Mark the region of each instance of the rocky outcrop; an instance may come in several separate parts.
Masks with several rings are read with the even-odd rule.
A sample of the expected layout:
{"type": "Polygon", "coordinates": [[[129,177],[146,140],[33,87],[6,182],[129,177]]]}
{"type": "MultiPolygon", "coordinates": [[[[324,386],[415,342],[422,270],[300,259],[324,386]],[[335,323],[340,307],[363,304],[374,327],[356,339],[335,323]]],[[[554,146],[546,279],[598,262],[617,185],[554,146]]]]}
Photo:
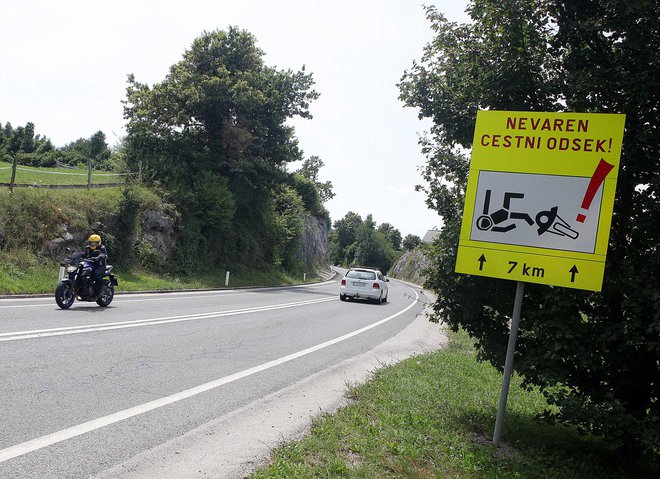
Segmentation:
{"type": "Polygon", "coordinates": [[[175,229],[175,219],[163,211],[145,210],[140,214],[141,224],[141,241],[146,242],[152,246],[162,258],[171,259],[176,249],[178,238],[175,229]]]}
{"type": "Polygon", "coordinates": [[[425,270],[431,266],[430,260],[423,251],[422,249],[417,248],[403,254],[403,255],[391,271],[390,276],[422,286],[426,280],[426,278],[423,274],[425,270]]]}
{"type": "Polygon", "coordinates": [[[305,215],[304,220],[304,230],[299,252],[299,256],[303,261],[306,269],[310,272],[324,272],[328,270],[329,266],[328,243],[328,226],[323,218],[309,215],[305,215]]]}
{"type": "MultiPolygon", "coordinates": [[[[70,256],[66,249],[76,250],[83,247],[88,236],[92,233],[99,233],[111,250],[110,245],[114,243],[114,239],[120,234],[118,216],[110,213],[99,221],[91,223],[88,229],[71,229],[69,225],[63,223],[60,228],[61,233],[58,237],[46,242],[42,249],[42,254],[58,261],[70,256]]],[[[132,239],[133,244],[138,241],[148,243],[163,259],[170,259],[176,250],[177,236],[175,228],[176,219],[162,211],[144,210],[140,215],[140,227],[136,230],[139,232],[138,236],[132,239]]]]}
{"type": "Polygon", "coordinates": [[[62,232],[59,237],[45,243],[41,252],[48,257],[60,261],[69,256],[69,255],[66,251],[67,247],[73,250],[79,249],[86,239],[87,238],[88,230],[69,229],[69,225],[63,223],[60,228],[62,232]]]}

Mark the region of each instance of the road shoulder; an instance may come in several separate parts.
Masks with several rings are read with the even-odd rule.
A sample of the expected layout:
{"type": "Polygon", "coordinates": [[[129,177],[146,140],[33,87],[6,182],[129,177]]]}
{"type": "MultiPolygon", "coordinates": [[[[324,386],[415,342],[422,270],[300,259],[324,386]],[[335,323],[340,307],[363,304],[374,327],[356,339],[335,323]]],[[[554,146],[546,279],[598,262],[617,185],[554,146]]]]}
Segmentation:
{"type": "Polygon", "coordinates": [[[98,479],[143,479],[157,477],[207,478],[211,477],[242,478],[267,460],[272,449],[283,443],[300,438],[309,431],[312,418],[321,414],[330,414],[346,404],[345,392],[348,385],[365,383],[378,368],[401,361],[410,356],[436,350],[443,346],[447,339],[439,325],[428,321],[427,314],[432,305],[433,297],[425,309],[407,328],[369,352],[343,362],[212,421],[181,436],[140,454],[94,477],[98,479]]]}

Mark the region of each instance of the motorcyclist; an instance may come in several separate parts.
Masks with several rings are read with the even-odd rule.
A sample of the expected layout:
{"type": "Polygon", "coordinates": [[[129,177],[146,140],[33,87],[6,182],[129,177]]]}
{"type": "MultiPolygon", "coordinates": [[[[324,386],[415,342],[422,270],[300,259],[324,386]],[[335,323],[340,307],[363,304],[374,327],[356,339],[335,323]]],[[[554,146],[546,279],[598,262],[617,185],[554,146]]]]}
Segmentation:
{"type": "Polygon", "coordinates": [[[94,288],[94,295],[99,297],[102,293],[103,279],[107,262],[107,251],[104,245],[102,245],[101,237],[97,234],[91,234],[88,239],[88,244],[85,248],[82,258],[94,263],[94,268],[92,272],[92,276],[94,288]]]}

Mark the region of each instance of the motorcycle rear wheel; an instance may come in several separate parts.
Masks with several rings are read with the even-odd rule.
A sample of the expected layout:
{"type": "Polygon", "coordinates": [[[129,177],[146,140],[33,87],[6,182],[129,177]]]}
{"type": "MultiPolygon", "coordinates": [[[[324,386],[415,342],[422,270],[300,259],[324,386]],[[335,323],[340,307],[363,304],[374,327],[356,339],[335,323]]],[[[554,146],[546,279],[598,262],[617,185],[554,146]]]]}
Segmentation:
{"type": "Polygon", "coordinates": [[[114,288],[110,281],[105,281],[105,290],[103,295],[96,300],[97,304],[102,307],[107,307],[112,301],[114,297],[114,288]]]}
{"type": "Polygon", "coordinates": [[[67,309],[71,307],[75,301],[75,297],[74,293],[72,289],[68,283],[60,283],[57,287],[55,293],[55,299],[58,306],[62,309],[67,309]]]}

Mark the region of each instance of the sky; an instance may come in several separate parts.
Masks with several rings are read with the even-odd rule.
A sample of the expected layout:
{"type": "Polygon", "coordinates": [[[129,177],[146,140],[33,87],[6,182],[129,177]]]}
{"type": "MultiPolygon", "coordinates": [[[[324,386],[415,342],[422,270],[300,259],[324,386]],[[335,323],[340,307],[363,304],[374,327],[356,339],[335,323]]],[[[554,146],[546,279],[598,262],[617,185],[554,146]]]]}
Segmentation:
{"type": "MultiPolygon", "coordinates": [[[[254,34],[269,66],[297,71],[304,66],[316,82],[314,88],[321,96],[309,106],[314,119],[291,119],[305,157],[318,155],[325,164],[319,175],[321,181],[332,181],[336,197],[326,204],[333,222],[352,210],[365,218],[370,213],[378,224],[388,222],[402,233],[423,236],[427,230],[443,225],[437,214],[426,207],[424,193],[415,191],[415,185],[423,182],[419,169],[425,162],[418,143],[419,134],[429,129],[429,120],[419,121],[416,109],[404,108],[396,85],[414,60],[421,58],[424,46],[433,38],[422,4],[412,0],[277,0],[176,0],[115,0],[111,2],[27,0],[12,2],[4,0],[0,17],[0,43],[3,57],[0,66],[0,123],[11,122],[14,127],[34,122],[36,133],[50,138],[57,147],[102,130],[112,147],[125,133],[123,111],[127,75],[133,73],[138,82],[152,84],[163,81],[169,70],[202,32],[237,26],[254,34]]],[[[464,0],[427,0],[451,21],[467,22],[464,0]]]]}

